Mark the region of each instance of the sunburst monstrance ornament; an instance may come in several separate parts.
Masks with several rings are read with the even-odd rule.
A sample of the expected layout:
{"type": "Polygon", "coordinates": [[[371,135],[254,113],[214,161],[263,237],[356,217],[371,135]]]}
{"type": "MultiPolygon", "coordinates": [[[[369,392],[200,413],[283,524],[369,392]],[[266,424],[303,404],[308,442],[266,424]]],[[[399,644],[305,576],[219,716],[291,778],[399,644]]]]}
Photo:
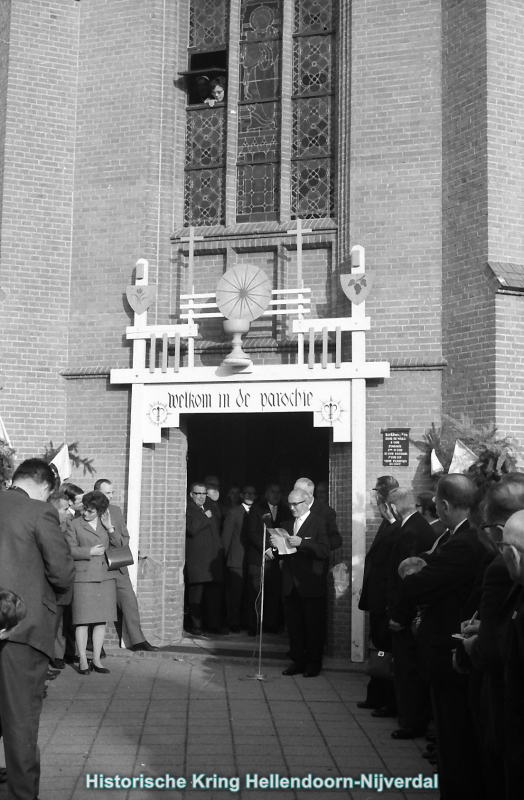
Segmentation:
{"type": "Polygon", "coordinates": [[[218,282],[216,293],[217,306],[225,318],[223,325],[225,331],[233,336],[233,347],[231,352],[224,360],[222,364],[235,367],[244,367],[251,366],[252,362],[248,355],[242,350],[242,334],[248,333],[251,322],[261,316],[268,307],[271,299],[271,281],[264,271],[252,264],[234,266],[227,270],[218,282]]]}

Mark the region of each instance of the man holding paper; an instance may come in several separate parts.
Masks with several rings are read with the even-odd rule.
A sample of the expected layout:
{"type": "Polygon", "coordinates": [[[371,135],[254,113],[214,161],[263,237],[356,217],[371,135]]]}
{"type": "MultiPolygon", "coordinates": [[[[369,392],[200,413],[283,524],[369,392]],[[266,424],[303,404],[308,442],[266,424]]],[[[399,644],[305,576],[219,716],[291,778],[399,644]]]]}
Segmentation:
{"type": "Polygon", "coordinates": [[[294,518],[283,523],[281,528],[270,534],[272,546],[278,548],[282,563],[282,583],[285,617],[290,643],[290,650],[293,663],[282,674],[289,675],[303,673],[304,677],[316,677],[321,670],[325,633],[327,583],[327,562],[330,551],[330,543],[324,520],[309,511],[310,496],[305,490],[294,489],[287,500],[294,518]]]}

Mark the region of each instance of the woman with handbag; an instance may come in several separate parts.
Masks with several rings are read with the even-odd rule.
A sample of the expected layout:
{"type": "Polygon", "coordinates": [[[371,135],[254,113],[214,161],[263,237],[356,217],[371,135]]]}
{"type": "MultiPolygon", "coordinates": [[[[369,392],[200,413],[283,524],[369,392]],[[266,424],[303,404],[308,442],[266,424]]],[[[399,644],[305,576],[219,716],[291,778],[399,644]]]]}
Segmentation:
{"type": "Polygon", "coordinates": [[[82,516],[68,522],[66,535],[75,563],[76,571],[72,609],[73,623],[76,627],[75,635],[80,660],[78,674],[88,675],[92,669],[99,673],[109,673],[108,669],[103,667],[100,661],[101,651],[105,635],[107,621],[115,620],[117,615],[116,604],[116,584],[114,574],[109,570],[105,554],[110,545],[108,532],[102,521],[107,515],[109,500],[102,492],[94,491],[84,494],[82,516]],[[93,625],[92,637],[93,643],[93,661],[88,663],[86,652],[89,625],[93,625]]]}

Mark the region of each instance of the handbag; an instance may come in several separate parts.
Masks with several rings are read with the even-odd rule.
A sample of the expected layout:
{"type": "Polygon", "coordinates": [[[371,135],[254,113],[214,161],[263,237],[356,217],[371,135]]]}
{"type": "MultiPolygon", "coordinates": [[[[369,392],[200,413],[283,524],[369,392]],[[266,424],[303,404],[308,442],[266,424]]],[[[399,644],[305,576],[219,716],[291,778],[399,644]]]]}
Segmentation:
{"type": "Polygon", "coordinates": [[[105,552],[107,562],[109,571],[116,570],[134,564],[134,560],[129,546],[127,545],[122,547],[111,548],[105,552]]]}
{"type": "Polygon", "coordinates": [[[376,678],[389,680],[393,680],[393,656],[392,652],[387,652],[376,648],[370,643],[367,674],[372,678],[376,678]]]}

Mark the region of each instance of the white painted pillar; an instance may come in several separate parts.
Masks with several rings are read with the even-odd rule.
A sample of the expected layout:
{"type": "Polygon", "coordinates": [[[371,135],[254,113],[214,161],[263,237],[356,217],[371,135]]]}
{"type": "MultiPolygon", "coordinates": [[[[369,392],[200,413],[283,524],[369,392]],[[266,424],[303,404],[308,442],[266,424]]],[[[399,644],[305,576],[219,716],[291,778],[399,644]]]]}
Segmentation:
{"type": "MultiPolygon", "coordinates": [[[[357,608],[362,585],[366,542],[366,380],[358,378],[351,381],[352,400],[351,405],[352,441],[352,597],[351,620],[351,659],[355,662],[362,662],[364,658],[364,648],[365,620],[364,613],[357,608]]],[[[365,331],[354,331],[352,335],[352,363],[363,364],[366,358],[365,347],[365,331]]],[[[365,272],[365,259],[364,248],[357,245],[351,249],[352,276],[365,272]]],[[[365,302],[358,305],[352,304],[352,318],[359,319],[365,317],[365,302]]]]}
{"type": "MultiPolygon", "coordinates": [[[[144,384],[132,384],[130,431],[129,466],[127,492],[127,525],[130,536],[130,546],[135,564],[129,567],[130,578],[135,592],[137,587],[138,553],[141,506],[143,437],[142,423],[145,411],[143,402],[144,392],[144,384]]],[[[133,344],[133,368],[139,370],[145,370],[146,362],[146,339],[134,339],[133,344]]],[[[148,261],[140,258],[136,265],[135,285],[148,285],[148,261]]],[[[141,314],[134,313],[134,327],[139,328],[147,327],[147,310],[141,314]]]]}

